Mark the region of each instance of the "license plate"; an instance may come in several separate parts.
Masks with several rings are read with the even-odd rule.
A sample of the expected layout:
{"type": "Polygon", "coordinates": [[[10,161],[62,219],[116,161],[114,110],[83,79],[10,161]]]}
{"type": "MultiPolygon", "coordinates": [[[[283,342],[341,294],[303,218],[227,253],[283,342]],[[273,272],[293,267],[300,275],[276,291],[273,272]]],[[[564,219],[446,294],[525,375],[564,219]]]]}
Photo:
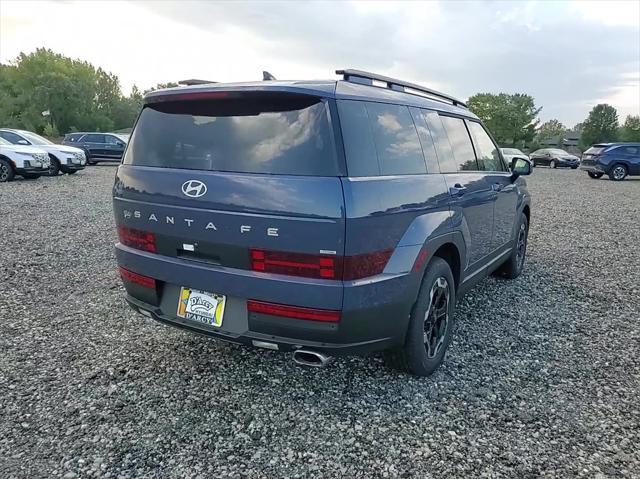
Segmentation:
{"type": "Polygon", "coordinates": [[[180,295],[178,304],[177,315],[182,318],[216,327],[220,327],[222,324],[226,299],[224,295],[187,288],[181,287],[180,295]]]}

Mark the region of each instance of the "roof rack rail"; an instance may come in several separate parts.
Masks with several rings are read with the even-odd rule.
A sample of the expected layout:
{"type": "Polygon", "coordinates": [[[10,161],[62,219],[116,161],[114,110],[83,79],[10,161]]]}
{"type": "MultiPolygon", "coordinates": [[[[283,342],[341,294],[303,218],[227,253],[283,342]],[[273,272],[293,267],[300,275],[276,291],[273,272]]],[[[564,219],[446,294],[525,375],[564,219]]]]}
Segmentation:
{"type": "Polygon", "coordinates": [[[375,86],[374,81],[385,83],[387,88],[396,91],[412,94],[417,94],[413,92],[419,92],[424,95],[419,96],[429,96],[436,100],[443,99],[451,103],[455,106],[468,107],[465,103],[449,95],[415,84],[373,73],[354,69],[343,69],[336,70],[336,74],[343,75],[344,80],[367,85],[375,86]]]}
{"type": "Polygon", "coordinates": [[[178,82],[179,85],[190,86],[208,84],[217,83],[219,83],[215,81],[196,79],[186,79],[188,80],[183,80],[178,82]]]}

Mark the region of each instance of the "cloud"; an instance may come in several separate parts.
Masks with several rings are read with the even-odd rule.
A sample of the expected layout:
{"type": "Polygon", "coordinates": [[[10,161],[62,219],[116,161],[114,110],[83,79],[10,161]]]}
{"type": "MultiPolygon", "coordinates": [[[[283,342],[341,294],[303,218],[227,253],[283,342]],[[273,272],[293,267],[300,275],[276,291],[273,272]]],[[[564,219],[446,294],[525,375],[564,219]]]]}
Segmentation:
{"type": "Polygon", "coordinates": [[[19,19],[33,18],[33,7],[11,16],[5,13],[10,2],[3,0],[2,27],[0,31],[0,61],[20,51],[44,44],[64,53],[81,56],[118,74],[127,89],[134,83],[144,88],[158,82],[197,77],[223,81],[259,79],[263,68],[282,79],[333,78],[335,68],[356,67],[406,79],[464,98],[478,92],[522,92],[532,94],[542,109],[541,119],[557,118],[570,126],[582,120],[597,101],[608,100],[623,114],[640,113],[640,22],[637,2],[482,2],[258,2],[147,1],[116,3],[81,2],[34,9],[49,14],[39,24],[16,26],[19,19]],[[61,22],[71,19],[59,35],[50,36],[45,22],[54,16],[61,22]],[[104,21],[94,22],[98,10],[104,21]]]}

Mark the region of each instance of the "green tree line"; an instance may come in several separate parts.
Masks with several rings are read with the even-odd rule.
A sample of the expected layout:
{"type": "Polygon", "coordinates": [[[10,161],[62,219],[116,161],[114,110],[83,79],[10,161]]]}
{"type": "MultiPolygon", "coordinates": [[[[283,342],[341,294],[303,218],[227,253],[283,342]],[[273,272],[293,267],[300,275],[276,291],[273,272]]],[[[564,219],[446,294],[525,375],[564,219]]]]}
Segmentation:
{"type": "MultiPolygon", "coordinates": [[[[75,131],[112,131],[132,127],[141,105],[144,93],[134,86],[129,96],[123,95],[118,77],[85,61],[70,58],[43,48],[29,54],[22,53],[9,64],[0,64],[0,126],[26,129],[50,136],[56,136],[75,131]]],[[[174,84],[158,84],[154,89],[178,85],[174,84]]]]}
{"type": "MultiPolygon", "coordinates": [[[[135,86],[128,96],[123,95],[118,77],[85,61],[70,58],[43,48],[29,54],[21,54],[9,64],[0,64],[0,126],[22,128],[51,136],[56,136],[75,131],[111,131],[132,127],[141,106],[144,94],[155,89],[177,86],[176,82],[160,84],[150,90],[142,91],[135,86]]],[[[468,106],[487,126],[501,146],[534,147],[557,140],[560,147],[568,129],[555,118],[539,125],[538,116],[541,110],[532,96],[523,93],[507,94],[478,93],[469,98],[468,106]]],[[[628,116],[623,125],[619,125],[617,112],[611,105],[601,104],[595,106],[586,119],[573,128],[581,134],[581,147],[585,148],[594,143],[609,141],[640,141],[640,116],[628,116]]]]}

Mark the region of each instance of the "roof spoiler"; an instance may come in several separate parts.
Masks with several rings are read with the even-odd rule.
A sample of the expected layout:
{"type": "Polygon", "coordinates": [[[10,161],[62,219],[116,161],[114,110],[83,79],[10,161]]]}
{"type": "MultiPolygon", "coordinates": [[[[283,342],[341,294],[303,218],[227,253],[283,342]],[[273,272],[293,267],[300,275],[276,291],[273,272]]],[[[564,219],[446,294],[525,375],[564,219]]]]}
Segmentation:
{"type": "Polygon", "coordinates": [[[188,86],[201,85],[206,84],[210,84],[219,83],[215,81],[214,81],[198,79],[186,79],[188,80],[183,80],[178,82],[179,85],[188,86]]]}
{"type": "Polygon", "coordinates": [[[396,91],[423,96],[431,97],[437,100],[445,100],[455,106],[468,107],[465,103],[452,96],[415,84],[373,73],[354,69],[343,69],[335,71],[337,75],[342,75],[345,81],[373,86],[378,86],[373,82],[380,82],[386,84],[386,88],[396,91]]]}

